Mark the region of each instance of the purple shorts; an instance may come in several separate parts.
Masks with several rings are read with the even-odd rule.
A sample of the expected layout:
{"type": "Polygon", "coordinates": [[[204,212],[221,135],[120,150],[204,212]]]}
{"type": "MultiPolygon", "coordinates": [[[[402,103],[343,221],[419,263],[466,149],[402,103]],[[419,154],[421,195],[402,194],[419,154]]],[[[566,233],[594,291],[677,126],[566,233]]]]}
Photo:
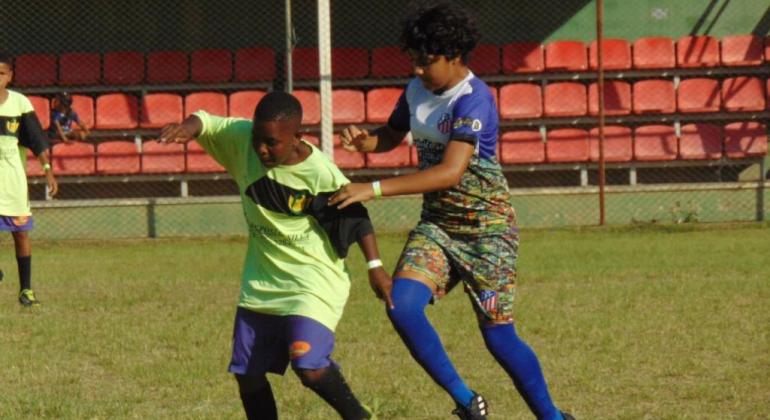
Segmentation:
{"type": "Polygon", "coordinates": [[[32,216],[6,216],[0,215],[0,231],[5,231],[16,232],[27,231],[31,230],[34,226],[34,224],[32,216]]]}
{"type": "Polygon", "coordinates": [[[334,333],[324,325],[312,319],[301,316],[281,316],[258,313],[238,306],[234,323],[232,358],[228,370],[232,373],[242,375],[262,375],[268,372],[284,375],[289,361],[294,369],[320,369],[335,364],[330,357],[334,347],[334,333]]]}

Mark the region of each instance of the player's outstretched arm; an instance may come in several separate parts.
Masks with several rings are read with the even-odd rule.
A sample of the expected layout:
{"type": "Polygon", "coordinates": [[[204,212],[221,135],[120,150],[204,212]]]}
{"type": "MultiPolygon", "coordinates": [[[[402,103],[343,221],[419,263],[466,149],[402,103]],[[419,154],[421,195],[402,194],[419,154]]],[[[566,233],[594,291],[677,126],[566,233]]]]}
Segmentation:
{"type": "Polygon", "coordinates": [[[162,128],[159,136],[158,141],[162,143],[186,143],[200,135],[202,128],[202,122],[196,115],[190,115],[180,124],[168,124],[162,128]]]}
{"type": "Polygon", "coordinates": [[[58,193],[58,183],[55,178],[52,167],[51,168],[49,157],[49,153],[48,149],[46,149],[37,156],[39,162],[44,169],[47,184],[50,196],[53,197],[58,193]]]}
{"type": "Polygon", "coordinates": [[[346,150],[361,152],[372,152],[377,153],[390,151],[400,144],[407,132],[401,132],[393,129],[386,125],[378,128],[371,132],[361,129],[354,125],[350,125],[340,133],[340,139],[343,146],[346,150]]]}
{"type": "Polygon", "coordinates": [[[373,232],[365,235],[357,242],[367,261],[368,267],[368,274],[370,286],[378,298],[385,301],[390,310],[394,308],[391,297],[392,283],[392,277],[385,271],[379,256],[379,252],[375,235],[373,232]]]}

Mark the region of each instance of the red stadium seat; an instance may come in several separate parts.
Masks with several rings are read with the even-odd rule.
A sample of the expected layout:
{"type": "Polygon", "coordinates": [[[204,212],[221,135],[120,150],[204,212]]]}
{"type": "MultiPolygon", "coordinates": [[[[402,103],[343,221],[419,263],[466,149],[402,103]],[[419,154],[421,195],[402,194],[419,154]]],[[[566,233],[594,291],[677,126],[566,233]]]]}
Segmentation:
{"type": "Polygon", "coordinates": [[[545,146],[540,131],[510,131],[504,133],[500,139],[500,162],[503,164],[518,164],[541,163],[545,162],[545,146]]]}
{"type": "Polygon", "coordinates": [[[650,80],[644,80],[634,83],[633,88],[633,110],[635,114],[650,113],[672,113],[676,111],[676,98],[673,81],[667,80],[658,80],[652,79],[650,80]]]}
{"type": "Polygon", "coordinates": [[[212,173],[225,172],[225,169],[209,155],[204,150],[196,141],[191,141],[187,143],[186,157],[187,159],[187,172],[196,173],[212,173]]]}
{"type": "Polygon", "coordinates": [[[495,106],[498,107],[499,107],[499,101],[497,88],[493,86],[488,86],[489,90],[489,91],[495,102],[495,106]]]}
{"type": "Polygon", "coordinates": [[[162,144],[155,141],[147,141],[142,144],[141,163],[141,172],[146,174],[169,173],[181,173],[185,171],[185,146],[181,143],[176,143],[162,144]]]}
{"type": "Polygon", "coordinates": [[[677,66],[682,68],[703,67],[714,67],[720,64],[719,44],[717,39],[711,36],[703,35],[697,36],[687,36],[680,38],[677,42],[677,66]]]}
{"type": "Polygon", "coordinates": [[[633,68],[641,69],[674,68],[676,65],[675,45],[672,39],[667,37],[644,37],[636,40],[633,45],[633,68]]]}
{"type": "Polygon", "coordinates": [[[371,71],[372,77],[391,77],[395,78],[402,77],[409,77],[412,73],[413,68],[410,60],[407,54],[398,47],[377,47],[372,50],[372,66],[371,71]]]}
{"type": "Polygon", "coordinates": [[[303,134],[302,138],[317,147],[320,148],[320,139],[316,136],[307,134],[303,134]]]}
{"type": "Polygon", "coordinates": [[[332,74],[335,79],[343,79],[366,78],[369,74],[369,53],[367,49],[361,48],[349,48],[341,47],[332,49],[332,74]]]}
{"type": "Polygon", "coordinates": [[[142,101],[141,117],[139,126],[142,128],[160,128],[168,124],[181,122],[183,118],[183,114],[182,99],[180,95],[169,93],[151,93],[145,95],[142,101]]]}
{"type": "Polygon", "coordinates": [[[386,123],[395,107],[396,104],[404,89],[399,88],[376,88],[367,92],[366,98],[367,122],[374,123],[386,123]]]}
{"type": "Polygon", "coordinates": [[[765,41],[764,54],[764,58],[766,62],[770,62],[770,36],[766,36],[764,39],[765,41]]]}
{"type": "Polygon", "coordinates": [[[226,82],[232,79],[233,69],[232,55],[230,51],[225,49],[202,49],[191,52],[191,82],[198,83],[226,82]]]}
{"type": "Polygon", "coordinates": [[[556,163],[567,162],[584,162],[589,160],[589,136],[587,131],[583,129],[571,128],[563,128],[551,130],[547,132],[546,150],[546,157],[548,162],[556,163]]]}
{"type": "MultiPolygon", "coordinates": [[[[603,42],[603,65],[606,70],[619,70],[630,69],[632,64],[631,49],[629,42],[624,39],[605,39],[603,42]]],[[[591,69],[598,69],[598,43],[594,40],[589,46],[590,66],[591,69]]]]}
{"type": "Polygon", "coordinates": [[[293,76],[295,80],[319,79],[319,58],[318,49],[314,47],[298,47],[293,49],[292,54],[292,62],[293,76]]]}
{"type": "Polygon", "coordinates": [[[721,43],[721,61],[724,66],[750,66],[761,65],[763,61],[763,39],[755,35],[729,35],[722,38],[721,43]]]}
{"type": "Polygon", "coordinates": [[[143,82],[145,77],[145,61],[143,53],[135,51],[120,51],[116,52],[105,52],[103,58],[103,80],[106,85],[124,85],[139,84],[143,82]]]}
{"type": "Polygon", "coordinates": [[[24,54],[16,57],[14,61],[14,72],[13,83],[17,86],[50,86],[56,84],[58,71],[56,56],[49,54],[24,54]]]}
{"type": "Polygon", "coordinates": [[[365,167],[366,163],[364,153],[346,151],[343,147],[334,147],[334,163],[341,169],[361,169],[365,167]]]}
{"type": "Polygon", "coordinates": [[[470,55],[469,66],[475,75],[495,75],[499,73],[501,68],[500,61],[500,51],[497,45],[487,44],[481,44],[476,46],[470,55]]]}
{"type": "Polygon", "coordinates": [[[38,159],[34,155],[32,151],[26,148],[27,165],[26,172],[27,176],[32,177],[36,177],[45,175],[45,172],[40,164],[38,159]]]}
{"type": "Polygon", "coordinates": [[[694,78],[681,80],[678,88],[677,101],[679,111],[685,113],[719,112],[721,106],[721,95],[719,81],[715,79],[701,78],[694,78]]]}
{"type": "Polygon", "coordinates": [[[538,42],[516,42],[507,44],[502,47],[502,71],[507,74],[520,73],[536,73],[544,71],[544,54],[542,45],[538,42]]]}
{"type": "Polygon", "coordinates": [[[196,92],[187,95],[184,100],[184,115],[185,117],[199,110],[203,110],[211,114],[223,117],[228,115],[228,99],[224,93],[214,92],[196,92]]]}
{"type": "Polygon", "coordinates": [[[101,61],[99,53],[79,53],[64,53],[59,58],[59,84],[67,86],[78,85],[98,85],[101,80],[101,61]]]}
{"type": "Polygon", "coordinates": [[[723,81],[721,90],[724,109],[728,111],[760,111],[765,109],[766,101],[763,83],[762,80],[756,77],[738,76],[739,77],[728,78],[723,81]]]}
{"type": "Polygon", "coordinates": [[[587,94],[585,85],[575,82],[557,82],[546,85],[544,93],[544,115],[556,117],[571,116],[581,116],[586,114],[587,110],[587,94]]]}
{"type": "Polygon", "coordinates": [[[182,51],[158,51],[147,54],[147,83],[179,83],[186,82],[189,77],[189,62],[187,54],[182,51]]]}
{"type": "Polygon", "coordinates": [[[321,116],[320,103],[320,95],[317,91],[303,90],[295,90],[292,94],[297,98],[302,106],[303,111],[302,124],[305,125],[316,125],[320,123],[321,116]]]}
{"type": "MultiPolygon", "coordinates": [[[[632,132],[631,128],[623,126],[604,126],[604,156],[605,162],[628,162],[632,160],[633,156],[633,147],[632,132]]],[[[592,128],[589,132],[590,160],[595,162],[599,160],[599,132],[598,128],[592,128]]]]}
{"type": "Polygon", "coordinates": [[[136,97],[132,95],[120,93],[113,93],[99,96],[96,100],[96,121],[95,128],[108,130],[113,129],[132,129],[138,127],[138,106],[136,97]]]}
{"type": "Polygon", "coordinates": [[[410,147],[406,142],[402,141],[402,143],[397,146],[393,150],[383,153],[367,153],[366,160],[366,167],[371,168],[389,168],[408,167],[411,165],[410,154],[410,147]]]}
{"type": "Polygon", "coordinates": [[[94,127],[95,120],[94,115],[94,101],[92,97],[83,95],[72,95],[72,108],[77,114],[82,124],[86,127],[90,129],[94,127]]]}
{"type": "Polygon", "coordinates": [[[703,123],[690,124],[682,125],[679,144],[679,155],[681,159],[692,160],[721,159],[722,155],[722,130],[720,126],[703,123]]]}
{"type": "Polygon", "coordinates": [[[542,95],[542,91],[540,86],[536,84],[524,83],[512,83],[500,87],[500,97],[499,102],[500,116],[504,119],[535,118],[541,117],[543,112],[542,95]]]}
{"type": "Polygon", "coordinates": [[[266,94],[264,91],[254,90],[250,90],[244,91],[235,92],[229,95],[229,115],[233,117],[237,117],[249,119],[252,119],[256,106],[261,99],[266,94]]]}
{"type": "Polygon", "coordinates": [[[136,144],[132,141],[115,140],[102,142],[97,145],[96,172],[99,174],[113,175],[122,174],[135,174],[140,172],[140,155],[136,144]]]}
{"type": "Polygon", "coordinates": [[[546,45],[545,50],[545,71],[582,71],[588,69],[586,45],[580,41],[568,41],[554,41],[546,45]]]}
{"type": "Polygon", "coordinates": [[[344,124],[361,123],[365,121],[366,113],[365,96],[362,91],[350,89],[335,89],[332,93],[332,98],[333,122],[336,124],[344,124]]]}
{"type": "Polygon", "coordinates": [[[238,49],[235,54],[235,81],[240,82],[269,81],[276,77],[275,62],[275,54],[273,50],[269,48],[259,47],[238,49]]]}
{"type": "Polygon", "coordinates": [[[649,125],[647,126],[636,127],[634,135],[634,159],[640,161],[661,161],[674,160],[678,157],[677,139],[674,127],[667,125],[649,125]]]}
{"type": "Polygon", "coordinates": [[[768,141],[767,128],[763,123],[753,122],[738,122],[727,124],[724,129],[725,139],[725,154],[730,158],[762,157],[766,155],[768,151],[768,141]]]}
{"type": "Polygon", "coordinates": [[[81,142],[75,142],[70,144],[60,143],[53,146],[51,154],[52,166],[55,174],[60,175],[93,175],[95,172],[95,149],[93,144],[81,142]]]}
{"type": "MultiPolygon", "coordinates": [[[[606,80],[604,87],[604,99],[605,115],[626,115],[630,114],[632,108],[631,87],[628,82],[615,80],[606,80]]],[[[598,116],[599,110],[598,98],[599,99],[597,82],[589,85],[589,114],[598,116]]]]}
{"type": "Polygon", "coordinates": [[[44,130],[48,130],[50,123],[50,105],[48,99],[44,97],[36,96],[32,95],[28,95],[27,97],[31,103],[34,109],[36,115],[43,129],[44,130]]]}

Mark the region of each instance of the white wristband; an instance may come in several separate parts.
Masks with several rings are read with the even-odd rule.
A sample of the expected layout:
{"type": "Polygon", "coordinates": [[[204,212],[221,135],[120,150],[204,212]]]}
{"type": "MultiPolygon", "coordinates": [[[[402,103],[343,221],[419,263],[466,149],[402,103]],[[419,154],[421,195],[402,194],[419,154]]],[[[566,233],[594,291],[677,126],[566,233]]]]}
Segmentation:
{"type": "Polygon", "coordinates": [[[369,261],[368,260],[367,265],[369,270],[380,267],[384,266],[383,265],[382,261],[379,259],[374,259],[369,261]]]}

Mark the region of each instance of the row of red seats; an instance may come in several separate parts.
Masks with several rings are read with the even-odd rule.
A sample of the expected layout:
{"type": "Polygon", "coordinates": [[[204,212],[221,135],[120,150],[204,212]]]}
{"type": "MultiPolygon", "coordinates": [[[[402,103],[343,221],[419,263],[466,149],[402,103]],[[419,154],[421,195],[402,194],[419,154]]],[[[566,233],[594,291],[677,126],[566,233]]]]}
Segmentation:
{"type": "MultiPolygon", "coordinates": [[[[15,85],[23,86],[135,85],[145,83],[156,84],[246,82],[271,81],[276,75],[276,53],[268,47],[241,48],[233,52],[226,49],[201,49],[189,53],[182,51],[159,51],[146,54],[135,51],[123,51],[103,53],[73,52],[57,55],[41,53],[19,55],[15,61],[15,85]]],[[[754,66],[770,61],[770,37],[766,40],[754,35],[729,35],[719,39],[704,35],[683,37],[675,41],[667,37],[640,38],[632,42],[622,39],[608,39],[603,42],[605,68],[609,70],[705,67],[723,66],[754,66]]],[[[501,46],[486,44],[478,46],[471,58],[470,67],[479,75],[526,73],[548,71],[584,71],[598,68],[596,40],[587,47],[582,41],[553,41],[544,46],[538,42],[514,42],[501,46]]],[[[334,77],[340,79],[395,77],[408,77],[412,71],[411,63],[399,47],[375,47],[371,52],[363,48],[333,48],[332,65],[334,77]]],[[[297,48],[293,52],[294,79],[318,79],[318,48],[297,48]]]]}
{"type": "MultiPolygon", "coordinates": [[[[768,149],[767,126],[756,122],[735,122],[723,126],[701,123],[682,125],[678,136],[673,125],[647,125],[634,128],[623,126],[606,126],[604,132],[605,137],[604,150],[605,161],[610,162],[694,160],[712,160],[724,157],[735,159],[766,156],[768,149]]],[[[561,128],[546,131],[545,140],[539,131],[510,131],[501,135],[500,150],[500,161],[504,164],[528,164],[582,162],[595,162],[599,160],[598,129],[561,128]]]]}
{"type": "MultiPolygon", "coordinates": [[[[763,111],[770,104],[770,100],[766,100],[766,89],[770,95],[770,80],[767,81],[767,90],[762,79],[755,77],[738,76],[721,80],[706,78],[694,78],[681,80],[676,88],[674,81],[657,79],[642,80],[632,83],[619,80],[609,80],[605,82],[604,103],[606,115],[649,114],[647,113],[666,114],[678,112],[686,113],[763,111]]],[[[587,86],[577,82],[557,82],[547,84],[543,90],[540,85],[527,83],[514,83],[505,85],[500,88],[499,106],[501,118],[508,119],[537,118],[542,116],[556,117],[594,115],[598,114],[598,83],[592,83],[587,86]]]]}

